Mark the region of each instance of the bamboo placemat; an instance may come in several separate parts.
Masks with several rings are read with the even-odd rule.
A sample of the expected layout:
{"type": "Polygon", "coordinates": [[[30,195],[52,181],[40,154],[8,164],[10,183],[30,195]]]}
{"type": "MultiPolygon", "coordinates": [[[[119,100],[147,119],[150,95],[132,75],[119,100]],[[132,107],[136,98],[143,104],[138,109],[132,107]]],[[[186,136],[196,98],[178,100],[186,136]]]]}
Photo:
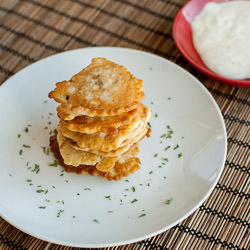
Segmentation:
{"type": "MultiPolygon", "coordinates": [[[[186,1],[182,0],[69,0],[0,0],[0,83],[2,83],[12,75],[33,62],[56,53],[72,49],[93,46],[111,46],[128,47],[146,51],[162,56],[184,67],[200,80],[213,96],[220,108],[226,123],[228,139],[228,153],[223,173],[213,192],[200,208],[185,220],[166,232],[151,238],[130,245],[106,248],[111,250],[168,249],[250,249],[250,191],[250,88],[240,88],[224,84],[209,78],[195,70],[182,58],[175,45],[172,36],[172,29],[173,21],[177,13],[186,1]]],[[[0,218],[0,249],[78,249],[70,247],[60,246],[37,239],[22,232],[7,223],[4,219],[0,218]]]]}

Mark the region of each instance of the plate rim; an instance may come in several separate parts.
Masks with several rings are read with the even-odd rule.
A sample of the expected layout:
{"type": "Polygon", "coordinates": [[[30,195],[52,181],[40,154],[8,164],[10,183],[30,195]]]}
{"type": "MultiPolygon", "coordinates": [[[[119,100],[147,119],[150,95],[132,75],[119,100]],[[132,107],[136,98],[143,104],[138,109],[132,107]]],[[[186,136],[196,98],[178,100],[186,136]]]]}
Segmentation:
{"type": "MultiPolygon", "coordinates": [[[[250,87],[250,79],[241,79],[243,80],[237,79],[233,79],[225,77],[222,76],[210,70],[203,62],[199,55],[199,54],[194,47],[193,42],[191,44],[194,49],[197,53],[200,59],[203,64],[197,63],[193,61],[189,54],[185,52],[182,48],[180,44],[180,40],[179,40],[177,35],[179,27],[180,20],[181,20],[186,17],[184,17],[183,13],[187,7],[195,2],[197,2],[197,0],[189,0],[188,2],[183,5],[183,6],[178,12],[174,20],[172,33],[175,43],[179,51],[186,61],[191,64],[191,65],[202,73],[212,78],[220,81],[223,83],[227,83],[227,84],[239,86],[244,87],[250,87]]],[[[205,4],[209,2],[218,2],[215,0],[203,0],[205,4]]],[[[188,24],[190,25],[190,23],[187,19],[188,24]]],[[[233,1],[235,0],[230,0],[233,1]]]]}
{"type": "Polygon", "coordinates": [[[97,248],[104,247],[111,247],[125,245],[133,243],[150,238],[166,231],[173,227],[179,223],[184,220],[198,209],[201,205],[208,197],[211,193],[215,187],[222,173],[226,159],[227,149],[227,135],[224,120],[218,105],[213,97],[204,85],[195,77],[189,72],[183,68],[171,61],[163,57],[147,52],[140,50],[129,48],[123,47],[101,46],[95,47],[88,47],[69,50],[58,53],[48,56],[28,65],[16,73],[5,81],[0,85],[0,91],[2,86],[7,86],[8,82],[13,80],[17,74],[25,73],[26,70],[30,67],[52,57],[64,54],[77,53],[77,51],[92,50],[101,50],[105,49],[120,50],[129,51],[133,53],[145,54],[147,56],[153,57],[159,60],[166,61],[174,67],[176,67],[185,74],[189,75],[192,79],[194,84],[198,85],[206,95],[212,103],[215,109],[216,109],[216,113],[221,123],[223,132],[224,140],[224,154],[221,159],[222,161],[222,165],[218,174],[213,184],[207,191],[201,200],[191,209],[177,220],[169,225],[158,230],[143,236],[126,240],[103,244],[99,243],[92,244],[81,244],[60,240],[62,241],[54,240],[44,235],[34,234],[27,229],[23,229],[21,225],[17,225],[4,217],[0,210],[0,216],[6,221],[21,231],[36,238],[59,245],[75,247],[97,248]]]}

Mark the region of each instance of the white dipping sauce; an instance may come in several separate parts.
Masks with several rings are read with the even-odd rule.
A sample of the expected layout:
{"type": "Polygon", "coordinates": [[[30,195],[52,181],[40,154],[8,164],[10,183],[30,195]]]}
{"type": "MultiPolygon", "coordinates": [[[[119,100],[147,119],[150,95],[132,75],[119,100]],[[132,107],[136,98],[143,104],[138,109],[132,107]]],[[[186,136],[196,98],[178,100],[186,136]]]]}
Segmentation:
{"type": "Polygon", "coordinates": [[[220,75],[230,78],[239,79],[250,78],[250,1],[232,1],[230,2],[216,3],[208,2],[198,16],[196,16],[191,25],[192,29],[193,43],[202,60],[210,69],[220,75]]]}

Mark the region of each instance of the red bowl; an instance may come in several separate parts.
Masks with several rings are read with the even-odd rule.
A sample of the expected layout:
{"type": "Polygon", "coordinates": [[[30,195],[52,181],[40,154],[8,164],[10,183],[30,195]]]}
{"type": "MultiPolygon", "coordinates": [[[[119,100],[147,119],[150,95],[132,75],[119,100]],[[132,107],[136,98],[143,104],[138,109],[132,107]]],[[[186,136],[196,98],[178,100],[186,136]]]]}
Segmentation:
{"type": "Polygon", "coordinates": [[[196,15],[198,15],[206,3],[211,2],[225,2],[225,0],[191,0],[183,6],[177,15],[174,21],[173,28],[173,36],[177,47],[183,56],[189,63],[200,71],[209,76],[220,81],[235,85],[241,86],[250,87],[250,79],[246,79],[240,80],[232,79],[221,76],[212,71],[204,64],[199,55],[195,49],[193,45],[192,37],[191,24],[196,15]]]}

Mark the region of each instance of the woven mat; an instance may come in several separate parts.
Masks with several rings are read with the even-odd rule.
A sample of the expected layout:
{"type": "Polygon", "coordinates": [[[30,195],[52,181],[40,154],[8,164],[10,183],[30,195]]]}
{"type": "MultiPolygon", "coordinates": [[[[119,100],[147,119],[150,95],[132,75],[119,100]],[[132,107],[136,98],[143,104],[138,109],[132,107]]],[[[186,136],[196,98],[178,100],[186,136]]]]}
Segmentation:
{"type": "MultiPolygon", "coordinates": [[[[107,248],[120,250],[125,249],[133,250],[148,249],[249,249],[250,241],[250,153],[250,89],[230,86],[208,78],[192,68],[181,56],[174,43],[172,36],[172,27],[174,18],[186,0],[73,0],[69,1],[59,0],[0,0],[0,83],[2,83],[12,75],[33,62],[56,53],[72,49],[93,46],[113,46],[128,47],[146,51],[162,56],[184,67],[199,79],[211,93],[219,106],[224,117],[228,136],[228,151],[224,170],[220,179],[214,190],[207,200],[188,218],[171,229],[157,236],[130,245],[107,248]]],[[[78,249],[70,247],[60,246],[37,239],[18,230],[0,218],[0,249],[78,249]]]]}

